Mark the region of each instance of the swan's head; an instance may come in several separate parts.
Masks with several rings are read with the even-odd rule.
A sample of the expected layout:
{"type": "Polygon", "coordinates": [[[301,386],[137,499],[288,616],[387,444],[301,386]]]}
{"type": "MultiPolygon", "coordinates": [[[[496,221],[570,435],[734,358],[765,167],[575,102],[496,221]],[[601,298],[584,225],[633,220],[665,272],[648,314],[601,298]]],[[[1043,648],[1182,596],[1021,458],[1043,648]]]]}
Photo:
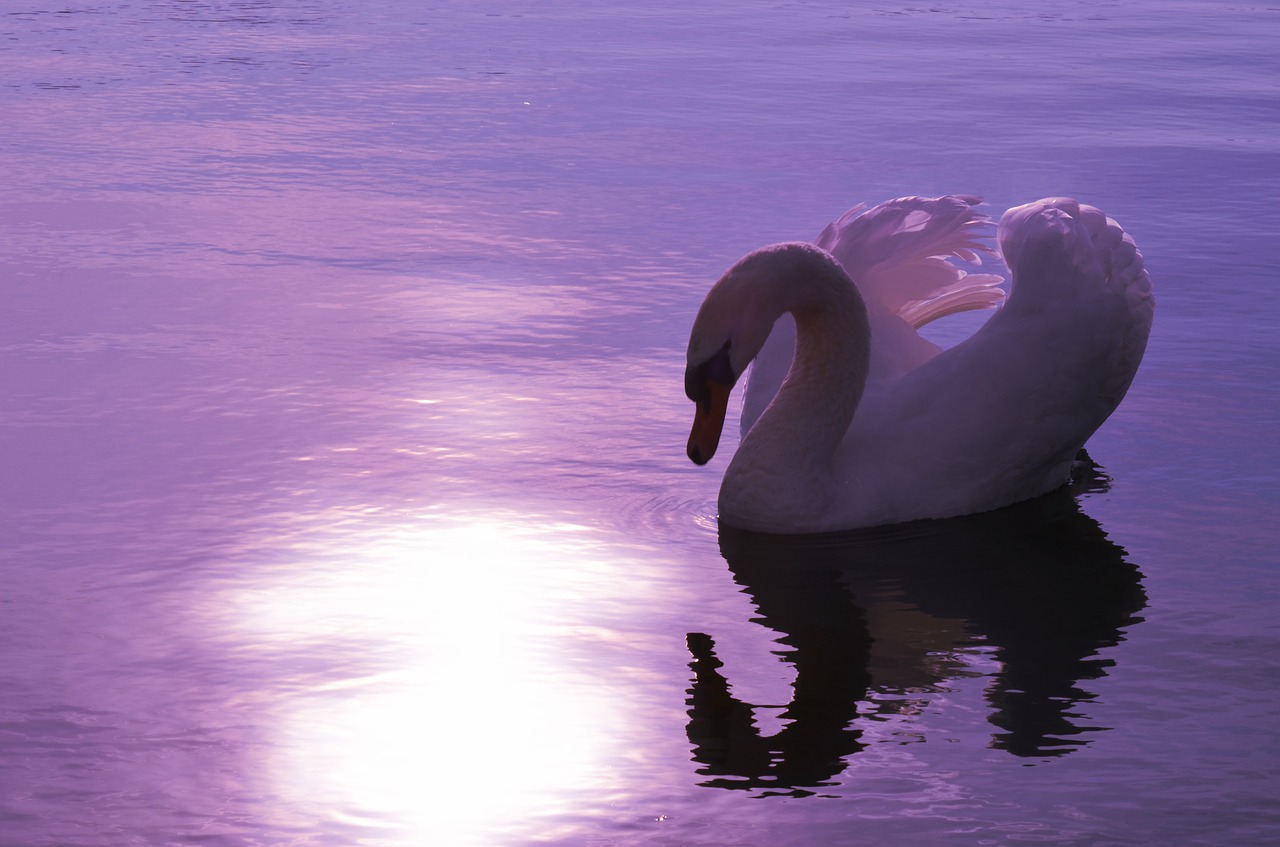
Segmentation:
{"type": "Polygon", "coordinates": [[[691,345],[685,376],[685,393],[695,404],[695,418],[687,446],[687,455],[697,465],[706,464],[716,451],[727,411],[728,401],[731,391],[742,371],[733,367],[732,360],[732,339],[727,337],[720,348],[710,355],[698,355],[697,360],[691,345]]]}
{"type": "Polygon", "coordinates": [[[816,272],[829,273],[836,262],[825,251],[807,243],[783,243],[762,248],[749,254],[732,267],[712,286],[699,311],[691,331],[685,376],[686,395],[696,403],[695,419],[687,447],[689,458],[699,466],[709,461],[717,449],[732,388],[765,343],[777,318],[793,306],[785,281],[809,276],[816,272]]]}

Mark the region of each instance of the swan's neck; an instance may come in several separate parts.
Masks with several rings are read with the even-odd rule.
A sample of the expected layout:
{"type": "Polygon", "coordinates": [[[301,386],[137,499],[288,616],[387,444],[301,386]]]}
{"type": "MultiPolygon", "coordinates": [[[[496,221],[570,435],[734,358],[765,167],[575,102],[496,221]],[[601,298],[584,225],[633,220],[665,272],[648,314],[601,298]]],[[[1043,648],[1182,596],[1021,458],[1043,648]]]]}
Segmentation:
{"type": "Polygon", "coordinates": [[[769,323],[786,311],[795,318],[796,342],[792,366],[772,402],[745,436],[726,474],[721,496],[721,513],[762,527],[774,523],[796,526],[792,511],[804,511],[810,519],[834,498],[833,458],[850,425],[865,385],[869,361],[869,334],[866,308],[855,286],[834,261],[828,266],[805,263],[790,274],[777,276],[768,282],[767,301],[774,312],[769,323]]]}

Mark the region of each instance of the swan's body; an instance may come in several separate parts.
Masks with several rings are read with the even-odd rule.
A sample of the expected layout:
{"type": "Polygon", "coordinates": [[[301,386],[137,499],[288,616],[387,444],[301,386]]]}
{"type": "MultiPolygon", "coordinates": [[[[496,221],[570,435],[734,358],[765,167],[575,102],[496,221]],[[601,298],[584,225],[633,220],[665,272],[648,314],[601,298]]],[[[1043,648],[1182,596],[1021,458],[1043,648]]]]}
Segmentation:
{"type": "Polygon", "coordinates": [[[709,292],[691,332],[685,388],[699,406],[688,454],[701,465],[714,453],[731,386],[755,358],[742,417],[743,439],[725,474],[719,500],[721,520],[744,529],[784,533],[833,531],[986,511],[1042,494],[1066,483],[1077,451],[1118,405],[1134,376],[1149,334],[1154,302],[1141,256],[1123,230],[1099,211],[1071,200],[1050,199],[1009,210],[1000,223],[1000,244],[1014,281],[1007,302],[971,338],[944,352],[918,335],[915,328],[948,313],[998,304],[997,277],[964,274],[947,262],[953,256],[973,260],[984,247],[973,238],[988,219],[973,210],[973,198],[902,198],[858,215],[856,209],[824,231],[817,245],[790,243],[761,248],[733,266],[709,292]]]}

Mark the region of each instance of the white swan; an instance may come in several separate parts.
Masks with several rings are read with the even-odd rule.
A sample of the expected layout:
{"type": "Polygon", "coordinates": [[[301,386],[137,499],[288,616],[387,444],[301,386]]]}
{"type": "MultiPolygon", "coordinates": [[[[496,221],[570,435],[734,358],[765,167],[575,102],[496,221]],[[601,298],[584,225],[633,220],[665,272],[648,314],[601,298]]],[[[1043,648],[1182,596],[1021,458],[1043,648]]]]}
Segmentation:
{"type": "Polygon", "coordinates": [[[1154,308],[1149,277],[1132,239],[1099,209],[1055,197],[1008,210],[999,224],[999,243],[1013,280],[1008,300],[971,338],[944,352],[917,334],[916,328],[945,314],[1000,304],[999,278],[959,271],[949,259],[977,261],[979,252],[994,253],[978,240],[989,219],[975,210],[975,197],[895,199],[864,213],[857,207],[826,229],[815,244],[783,243],[756,250],[734,265],[709,291],[693,325],[687,355],[686,392],[697,408],[687,453],[696,464],[706,464],[717,447],[731,389],[754,359],[742,416],[743,439],[725,474],[719,497],[720,518],[734,527],[773,533],[823,532],[982,512],[1043,494],[1067,482],[1076,453],[1123,399],[1145,350],[1154,308]]]}

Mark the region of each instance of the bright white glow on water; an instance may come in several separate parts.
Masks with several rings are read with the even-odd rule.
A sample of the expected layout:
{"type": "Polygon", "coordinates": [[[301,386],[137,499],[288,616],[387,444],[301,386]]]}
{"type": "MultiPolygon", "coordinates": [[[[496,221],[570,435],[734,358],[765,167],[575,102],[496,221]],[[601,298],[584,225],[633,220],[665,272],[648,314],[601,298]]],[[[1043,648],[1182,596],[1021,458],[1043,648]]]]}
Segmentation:
{"type": "Polygon", "coordinates": [[[299,687],[275,708],[274,789],[307,809],[351,823],[395,831],[404,843],[499,844],[508,830],[528,830],[567,810],[572,795],[586,785],[608,792],[611,768],[630,720],[628,705],[592,676],[581,655],[581,640],[595,636],[573,623],[568,609],[588,596],[622,590],[641,602],[644,586],[616,562],[588,528],[563,524],[529,525],[490,516],[477,521],[425,520],[417,527],[395,527],[370,535],[339,533],[336,544],[307,545],[260,582],[231,592],[217,603],[235,614],[231,622],[240,649],[287,657],[300,651],[340,656],[352,675],[293,680],[299,687]]]}

